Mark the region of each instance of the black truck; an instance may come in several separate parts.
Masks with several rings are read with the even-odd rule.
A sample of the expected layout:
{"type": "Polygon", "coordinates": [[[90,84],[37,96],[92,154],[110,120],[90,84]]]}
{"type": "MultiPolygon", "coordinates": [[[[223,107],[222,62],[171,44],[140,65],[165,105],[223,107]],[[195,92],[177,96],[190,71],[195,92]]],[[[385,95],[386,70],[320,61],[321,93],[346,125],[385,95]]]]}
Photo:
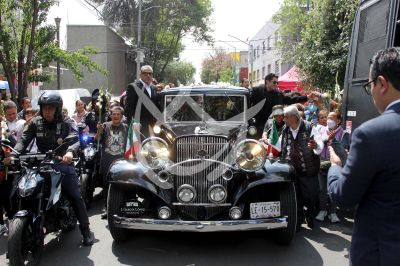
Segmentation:
{"type": "Polygon", "coordinates": [[[356,128],[364,122],[378,115],[373,103],[372,97],[366,94],[363,89],[362,84],[368,81],[369,67],[369,60],[378,50],[395,46],[400,46],[400,0],[361,0],[360,5],[356,13],[350,46],[344,86],[342,111],[344,118],[346,130],[350,133],[356,128]]]}

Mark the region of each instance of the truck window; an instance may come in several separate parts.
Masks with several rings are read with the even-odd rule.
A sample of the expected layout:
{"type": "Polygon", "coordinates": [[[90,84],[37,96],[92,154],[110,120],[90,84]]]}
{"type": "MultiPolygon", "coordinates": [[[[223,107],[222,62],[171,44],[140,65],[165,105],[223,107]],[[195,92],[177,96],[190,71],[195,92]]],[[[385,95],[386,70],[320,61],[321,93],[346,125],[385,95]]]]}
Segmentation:
{"type": "Polygon", "coordinates": [[[396,23],[395,28],[396,26],[395,32],[394,45],[392,46],[399,47],[400,45],[400,2],[398,3],[397,12],[397,16],[396,23]]]}
{"type": "Polygon", "coordinates": [[[368,77],[369,69],[368,61],[377,51],[386,47],[388,28],[388,21],[390,0],[383,0],[367,5],[360,11],[359,26],[356,51],[355,61],[353,74],[353,78],[356,79],[364,78],[368,77]]]}

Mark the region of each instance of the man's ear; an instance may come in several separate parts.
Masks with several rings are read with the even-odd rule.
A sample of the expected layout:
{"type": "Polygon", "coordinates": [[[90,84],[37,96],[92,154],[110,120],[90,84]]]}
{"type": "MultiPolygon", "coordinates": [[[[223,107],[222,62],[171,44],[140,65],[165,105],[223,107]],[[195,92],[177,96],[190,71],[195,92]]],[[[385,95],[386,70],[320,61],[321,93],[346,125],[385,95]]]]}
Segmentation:
{"type": "Polygon", "coordinates": [[[379,91],[381,95],[385,95],[388,92],[389,88],[389,84],[388,80],[386,80],[383,76],[379,75],[377,79],[377,82],[380,82],[382,86],[381,87],[380,89],[379,87],[379,91]]]}

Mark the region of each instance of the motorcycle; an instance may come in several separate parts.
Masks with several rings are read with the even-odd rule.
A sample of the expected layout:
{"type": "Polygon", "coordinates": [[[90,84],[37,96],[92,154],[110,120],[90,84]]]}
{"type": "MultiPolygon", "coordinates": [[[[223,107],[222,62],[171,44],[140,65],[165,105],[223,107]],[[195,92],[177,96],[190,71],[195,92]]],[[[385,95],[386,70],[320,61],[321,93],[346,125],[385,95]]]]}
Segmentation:
{"type": "Polygon", "coordinates": [[[11,194],[12,207],[14,214],[10,227],[8,239],[8,251],[9,265],[25,265],[27,261],[29,265],[38,265],[41,259],[45,235],[57,231],[68,232],[74,229],[77,224],[77,219],[71,204],[61,192],[61,186],[64,175],[60,172],[53,169],[53,165],[62,164],[61,159],[55,155],[57,150],[61,147],[65,147],[63,144],[53,151],[50,151],[45,154],[39,153],[21,155],[3,142],[2,145],[12,150],[17,154],[13,161],[16,170],[7,172],[14,175],[15,181],[11,194]]]}
{"type": "Polygon", "coordinates": [[[101,176],[99,172],[99,158],[100,154],[93,134],[83,132],[86,126],[82,123],[78,123],[78,128],[80,144],[79,159],[79,163],[77,166],[77,171],[78,169],[81,185],[81,194],[85,202],[86,208],[89,209],[92,203],[94,191],[96,187],[102,187],[101,176]]]}

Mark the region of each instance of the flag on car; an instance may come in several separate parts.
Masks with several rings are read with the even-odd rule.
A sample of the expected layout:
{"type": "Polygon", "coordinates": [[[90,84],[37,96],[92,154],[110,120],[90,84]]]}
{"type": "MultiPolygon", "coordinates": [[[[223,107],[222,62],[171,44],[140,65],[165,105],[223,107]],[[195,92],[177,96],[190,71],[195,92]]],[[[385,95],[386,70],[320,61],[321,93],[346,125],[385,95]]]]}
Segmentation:
{"type": "Polygon", "coordinates": [[[135,124],[133,120],[132,120],[129,126],[128,131],[128,135],[127,139],[126,150],[124,156],[125,159],[131,159],[135,157],[140,148],[140,142],[138,138],[134,129],[135,124]]]}
{"type": "Polygon", "coordinates": [[[277,145],[279,138],[279,136],[275,121],[275,119],[273,119],[272,123],[272,127],[268,137],[269,141],[270,147],[268,147],[268,155],[272,152],[273,155],[275,156],[279,153],[281,149],[277,145]]]}

